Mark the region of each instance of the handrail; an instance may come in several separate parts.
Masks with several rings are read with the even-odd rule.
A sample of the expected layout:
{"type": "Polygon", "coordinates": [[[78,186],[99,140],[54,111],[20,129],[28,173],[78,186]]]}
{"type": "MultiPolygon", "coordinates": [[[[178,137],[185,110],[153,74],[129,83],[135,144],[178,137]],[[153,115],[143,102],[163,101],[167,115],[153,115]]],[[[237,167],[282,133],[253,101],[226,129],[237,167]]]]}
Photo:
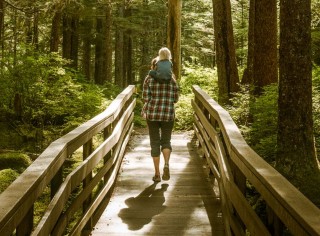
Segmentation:
{"type": "Polygon", "coordinates": [[[11,235],[15,230],[17,235],[62,235],[66,229],[69,221],[77,211],[82,210],[81,217],[71,230],[70,235],[78,235],[87,230],[91,230],[92,222],[98,208],[108,194],[114,183],[128,140],[133,128],[133,111],[136,102],[134,98],[135,86],[130,85],[112,101],[106,110],[67,134],[52,143],[0,196],[0,235],[11,235]],[[39,223],[34,226],[34,204],[49,185],[51,189],[51,200],[39,223]],[[63,179],[63,167],[66,160],[81,146],[83,150],[83,162],[63,179]],[[104,141],[94,150],[93,143],[93,137],[102,132],[104,141]],[[71,196],[77,188],[76,196],[71,196]]]}
{"type": "Polygon", "coordinates": [[[247,145],[238,128],[227,111],[220,106],[207,94],[198,86],[193,86],[193,90],[195,97],[191,102],[195,112],[194,117],[194,129],[209,166],[214,176],[218,183],[221,197],[225,228],[227,235],[246,235],[246,231],[249,231],[251,235],[282,235],[282,231],[286,228],[294,235],[320,235],[320,210],[313,204],[287,180],[247,145]],[[266,204],[268,222],[264,223],[257,215],[248,202],[245,195],[246,182],[250,182],[259,193],[266,204]]]}

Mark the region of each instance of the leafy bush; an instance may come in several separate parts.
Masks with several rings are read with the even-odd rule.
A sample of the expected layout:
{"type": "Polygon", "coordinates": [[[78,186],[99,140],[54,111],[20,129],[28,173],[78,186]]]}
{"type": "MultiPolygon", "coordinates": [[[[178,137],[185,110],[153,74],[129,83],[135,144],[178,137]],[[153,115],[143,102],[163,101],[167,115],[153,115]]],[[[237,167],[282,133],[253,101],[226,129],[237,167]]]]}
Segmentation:
{"type": "Polygon", "coordinates": [[[138,97],[137,97],[136,101],[136,105],[134,110],[135,114],[134,121],[135,126],[140,127],[146,127],[147,123],[146,125],[146,121],[143,117],[142,119],[141,113],[143,106],[143,102],[140,96],[138,97]]]}
{"type": "Polygon", "coordinates": [[[267,161],[271,164],[275,159],[276,152],[277,134],[278,105],[278,87],[275,83],[274,85],[266,86],[264,89],[264,93],[256,99],[254,103],[250,106],[251,112],[253,119],[252,128],[250,136],[250,143],[253,149],[267,161]]]}
{"type": "Polygon", "coordinates": [[[3,169],[5,170],[0,170],[0,193],[1,193],[16,179],[19,175],[20,174],[16,171],[11,169],[3,169]]]}
{"type": "Polygon", "coordinates": [[[244,135],[248,134],[248,128],[251,124],[249,123],[251,122],[250,109],[251,98],[250,93],[250,87],[247,85],[240,85],[240,90],[238,93],[234,93],[232,98],[231,99],[231,104],[233,105],[226,105],[225,107],[228,111],[232,118],[244,135]]]}
{"type": "Polygon", "coordinates": [[[313,70],[313,112],[314,128],[314,132],[316,143],[316,147],[319,154],[320,150],[320,67],[318,67],[313,70]]]}
{"type": "Polygon", "coordinates": [[[193,97],[192,93],[187,95],[181,95],[178,102],[176,106],[176,112],[175,129],[178,130],[191,130],[193,127],[193,110],[191,104],[191,100],[193,97]]]}
{"type": "Polygon", "coordinates": [[[30,159],[26,154],[15,152],[12,152],[8,153],[4,153],[0,154],[0,168],[1,170],[6,169],[13,169],[19,173],[21,173],[31,164],[31,160],[30,159]]]}
{"type": "Polygon", "coordinates": [[[191,130],[193,121],[193,109],[191,104],[191,100],[194,96],[192,90],[192,85],[197,85],[203,90],[208,93],[211,97],[216,98],[217,92],[217,82],[216,71],[209,68],[206,68],[199,66],[185,64],[184,73],[179,83],[180,89],[180,95],[178,103],[176,105],[176,118],[175,129],[180,130],[191,130]]]}
{"type": "Polygon", "coordinates": [[[275,83],[274,85],[266,86],[262,95],[258,97],[252,97],[250,94],[250,88],[246,86],[241,86],[241,91],[235,94],[231,100],[233,105],[226,107],[232,117],[244,136],[249,145],[261,156],[270,163],[274,161],[275,157],[276,145],[277,137],[276,139],[277,131],[277,107],[278,87],[275,83]]]}
{"type": "MultiPolygon", "coordinates": [[[[104,89],[88,81],[80,74],[68,66],[68,62],[56,54],[48,54],[34,55],[31,56],[23,55],[17,56],[16,62],[13,67],[2,70],[3,76],[2,82],[0,88],[4,92],[0,94],[1,103],[0,110],[15,126],[23,136],[27,136],[29,140],[33,134],[35,129],[38,129],[38,133],[42,133],[45,126],[58,126],[64,133],[87,120],[98,113],[107,105],[104,99],[104,93],[114,97],[107,84],[104,89]]],[[[41,140],[42,134],[32,138],[37,139],[39,136],[41,140]]]]}
{"type": "Polygon", "coordinates": [[[31,123],[36,126],[40,126],[44,124],[63,124],[66,117],[72,116],[77,117],[81,116],[85,119],[89,116],[97,112],[101,103],[102,91],[98,86],[88,82],[79,74],[66,66],[68,62],[55,54],[48,54],[50,55],[22,56],[17,59],[17,63],[11,68],[4,73],[4,82],[7,87],[3,90],[7,91],[2,95],[3,100],[2,109],[6,109],[8,113],[19,115],[24,122],[31,123]],[[21,108],[21,114],[17,114],[19,108],[21,108]]]}
{"type": "Polygon", "coordinates": [[[201,89],[205,91],[211,96],[215,99],[218,94],[217,91],[218,91],[217,78],[217,73],[215,69],[200,67],[202,66],[192,65],[186,64],[184,68],[183,74],[180,83],[180,88],[181,94],[185,94],[184,95],[192,93],[192,87],[193,85],[197,85],[202,88],[201,89]]]}

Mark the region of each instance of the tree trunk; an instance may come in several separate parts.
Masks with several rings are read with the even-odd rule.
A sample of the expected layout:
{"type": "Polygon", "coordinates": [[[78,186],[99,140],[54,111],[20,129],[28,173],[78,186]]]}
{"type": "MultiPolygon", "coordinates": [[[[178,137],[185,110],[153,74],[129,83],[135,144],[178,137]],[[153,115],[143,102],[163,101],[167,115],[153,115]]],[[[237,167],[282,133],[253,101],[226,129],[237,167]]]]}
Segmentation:
{"type": "Polygon", "coordinates": [[[105,57],[104,54],[105,50],[104,48],[105,44],[104,39],[105,33],[103,32],[104,30],[104,23],[102,18],[98,17],[96,20],[96,31],[95,50],[95,81],[96,83],[101,85],[104,84],[105,80],[105,75],[103,74],[104,70],[104,65],[105,65],[104,61],[105,57]]]}
{"type": "Polygon", "coordinates": [[[105,42],[105,47],[106,51],[105,56],[105,80],[109,82],[112,82],[112,17],[111,10],[112,12],[111,0],[107,0],[106,4],[106,8],[105,13],[106,11],[106,17],[105,42]]]}
{"type": "Polygon", "coordinates": [[[133,52],[132,43],[133,45],[131,31],[129,30],[124,36],[124,54],[123,59],[124,57],[124,73],[123,71],[124,77],[124,82],[123,86],[125,87],[132,83],[134,78],[132,76],[133,72],[132,71],[132,64],[133,52]]]}
{"type": "Polygon", "coordinates": [[[91,48],[92,40],[91,40],[93,37],[92,32],[93,24],[92,19],[84,19],[82,23],[84,32],[86,32],[83,36],[82,40],[83,42],[83,49],[82,68],[83,72],[87,79],[88,80],[90,81],[91,79],[92,74],[91,73],[91,57],[92,59],[91,52],[91,48]]]}
{"type": "MultiPolygon", "coordinates": [[[[133,42],[132,37],[132,31],[131,29],[127,29],[125,32],[124,37],[124,56],[123,54],[124,62],[124,73],[123,71],[124,77],[124,82],[123,87],[126,87],[133,82],[132,73],[132,66],[133,50],[132,46],[133,42]]],[[[132,16],[131,8],[130,7],[128,2],[124,14],[124,16],[127,17],[127,18],[132,16]]]]}
{"type": "Polygon", "coordinates": [[[278,104],[279,108],[278,123],[278,135],[276,168],[287,177],[297,186],[301,189],[309,178],[319,173],[316,155],[313,131],[312,106],[312,75],[311,52],[311,11],[310,0],[282,0],[280,3],[280,66],[279,97],[278,104]]]}
{"type": "Polygon", "coordinates": [[[72,67],[75,69],[79,68],[78,67],[78,60],[79,42],[79,30],[78,32],[79,24],[79,17],[76,15],[72,17],[71,22],[71,53],[72,67]]]}
{"type": "MultiPolygon", "coordinates": [[[[148,73],[149,69],[150,71],[151,60],[152,54],[151,56],[150,50],[151,46],[150,45],[150,36],[146,32],[150,20],[155,20],[150,17],[151,16],[146,15],[145,17],[144,15],[143,25],[144,23],[145,34],[143,31],[141,36],[140,37],[139,42],[141,54],[141,59],[139,69],[139,80],[141,87],[140,87],[141,89],[145,78],[148,73]]],[[[143,9],[147,9],[149,7],[148,4],[148,0],[143,0],[143,9]]]]}
{"type": "Polygon", "coordinates": [[[32,25],[32,20],[33,16],[32,18],[31,8],[28,7],[25,13],[25,20],[24,24],[26,40],[26,45],[29,45],[29,47],[32,43],[33,34],[32,25]]]}
{"type": "MultiPolygon", "coordinates": [[[[2,53],[1,52],[1,57],[0,59],[3,59],[4,55],[3,56],[4,48],[3,36],[4,30],[4,17],[5,13],[4,0],[0,0],[0,45],[1,49],[0,49],[2,53]]],[[[1,67],[2,69],[2,65],[3,65],[1,61],[1,67]]]]}
{"type": "Polygon", "coordinates": [[[255,6],[254,29],[254,46],[253,67],[253,71],[254,91],[257,96],[263,91],[263,87],[270,84],[278,82],[278,71],[277,48],[277,5],[276,0],[255,0],[255,6]]]}
{"type": "Polygon", "coordinates": [[[78,27],[79,21],[78,16],[70,16],[65,13],[63,17],[63,58],[69,59],[72,60],[71,67],[77,69],[78,63],[78,40],[79,42],[78,27]]]}
{"type": "Polygon", "coordinates": [[[167,37],[167,45],[170,50],[171,50],[172,56],[173,68],[173,72],[178,80],[180,79],[181,75],[181,16],[182,0],[170,0],[172,1],[168,1],[168,16],[167,37]]]}
{"type": "MultiPolygon", "coordinates": [[[[123,50],[124,44],[123,42],[124,38],[123,33],[123,29],[121,29],[119,25],[116,25],[115,28],[116,28],[115,31],[115,84],[119,86],[121,88],[123,88],[124,81],[123,70],[124,62],[123,55],[124,57],[123,50]]],[[[123,8],[124,8],[123,4],[122,4],[118,6],[118,17],[123,17],[123,8]]]]}
{"type": "Polygon", "coordinates": [[[253,84],[253,67],[254,47],[254,31],[255,11],[255,0],[250,0],[249,13],[249,18],[248,37],[248,50],[247,61],[247,65],[244,71],[242,80],[241,81],[242,84],[253,84]]]}
{"type": "Polygon", "coordinates": [[[60,27],[61,17],[61,12],[60,10],[56,10],[56,12],[55,12],[52,20],[51,29],[50,47],[50,52],[58,52],[59,46],[60,27]]]}
{"type": "Polygon", "coordinates": [[[71,46],[72,42],[71,25],[71,20],[70,16],[69,16],[65,13],[64,12],[63,19],[63,42],[62,46],[63,46],[62,50],[62,54],[63,58],[70,59],[71,59],[71,46]]]}
{"type": "Polygon", "coordinates": [[[140,45],[141,45],[141,64],[139,70],[139,72],[140,84],[143,85],[143,82],[150,69],[151,62],[150,57],[150,47],[148,37],[142,37],[140,45]]]}
{"type": "Polygon", "coordinates": [[[233,92],[237,92],[239,89],[239,79],[235,53],[234,40],[232,24],[231,13],[231,9],[230,0],[213,0],[214,18],[214,31],[216,47],[216,54],[218,77],[219,97],[219,101],[221,104],[228,103],[230,97],[233,92]]]}

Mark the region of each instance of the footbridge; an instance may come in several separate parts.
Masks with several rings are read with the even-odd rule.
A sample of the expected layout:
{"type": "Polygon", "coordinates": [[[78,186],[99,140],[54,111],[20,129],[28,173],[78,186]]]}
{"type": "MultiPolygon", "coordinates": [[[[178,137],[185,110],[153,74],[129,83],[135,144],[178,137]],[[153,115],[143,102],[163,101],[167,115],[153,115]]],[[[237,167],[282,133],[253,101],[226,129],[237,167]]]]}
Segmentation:
{"type": "Polygon", "coordinates": [[[105,111],[52,143],[48,147],[0,196],[0,235],[166,235],[314,235],[320,235],[320,210],[305,197],[281,175],[248,146],[229,114],[202,90],[197,86],[193,86],[194,98],[191,103],[194,110],[194,128],[192,132],[174,133],[172,139],[173,151],[170,162],[171,180],[158,183],[152,181],[153,167],[149,146],[148,134],[134,127],[133,122],[135,103],[135,86],[128,86],[110,105],[105,111]],[[248,186],[254,189],[262,204],[262,213],[257,214],[248,197],[248,186]],[[75,157],[82,161],[74,162],[75,157]],[[41,213],[38,209],[44,209],[41,213]]]}

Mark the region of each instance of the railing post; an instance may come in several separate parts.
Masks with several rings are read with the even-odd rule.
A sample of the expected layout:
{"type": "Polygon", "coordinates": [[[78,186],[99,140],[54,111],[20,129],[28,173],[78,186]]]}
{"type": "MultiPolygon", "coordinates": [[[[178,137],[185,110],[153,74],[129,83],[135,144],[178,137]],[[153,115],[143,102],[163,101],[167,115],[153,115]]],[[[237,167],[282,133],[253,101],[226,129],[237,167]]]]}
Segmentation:
{"type": "Polygon", "coordinates": [[[61,167],[52,179],[51,182],[50,189],[51,187],[51,192],[50,194],[52,200],[54,196],[57,192],[63,181],[63,166],[61,166],[61,167]]]}
{"type": "MultiPolygon", "coordinates": [[[[92,137],[88,142],[83,145],[83,160],[85,160],[93,151],[93,142],[92,137]]],[[[85,212],[90,206],[92,199],[92,194],[90,194],[87,199],[83,202],[83,212],[85,212]]],[[[88,175],[83,181],[83,190],[89,184],[92,179],[92,170],[88,175]]],[[[84,230],[91,230],[93,226],[92,218],[90,218],[90,219],[84,228],[84,230]]]]}
{"type": "Polygon", "coordinates": [[[267,214],[267,225],[268,229],[272,235],[277,236],[283,235],[283,232],[284,226],[282,222],[279,218],[269,206],[267,204],[266,208],[267,214]]]}
{"type": "Polygon", "coordinates": [[[16,230],[16,236],[20,236],[29,235],[31,234],[33,228],[34,210],[34,205],[32,205],[32,206],[25,216],[22,221],[19,225],[16,230]]]}
{"type": "MultiPolygon", "coordinates": [[[[110,125],[105,128],[103,133],[104,135],[104,140],[106,140],[111,134],[113,129],[112,122],[110,125]]],[[[104,158],[104,165],[108,160],[110,158],[111,158],[113,151],[113,149],[111,149],[106,155],[104,158]]],[[[108,172],[104,177],[104,183],[106,183],[108,179],[108,172]]]]}

